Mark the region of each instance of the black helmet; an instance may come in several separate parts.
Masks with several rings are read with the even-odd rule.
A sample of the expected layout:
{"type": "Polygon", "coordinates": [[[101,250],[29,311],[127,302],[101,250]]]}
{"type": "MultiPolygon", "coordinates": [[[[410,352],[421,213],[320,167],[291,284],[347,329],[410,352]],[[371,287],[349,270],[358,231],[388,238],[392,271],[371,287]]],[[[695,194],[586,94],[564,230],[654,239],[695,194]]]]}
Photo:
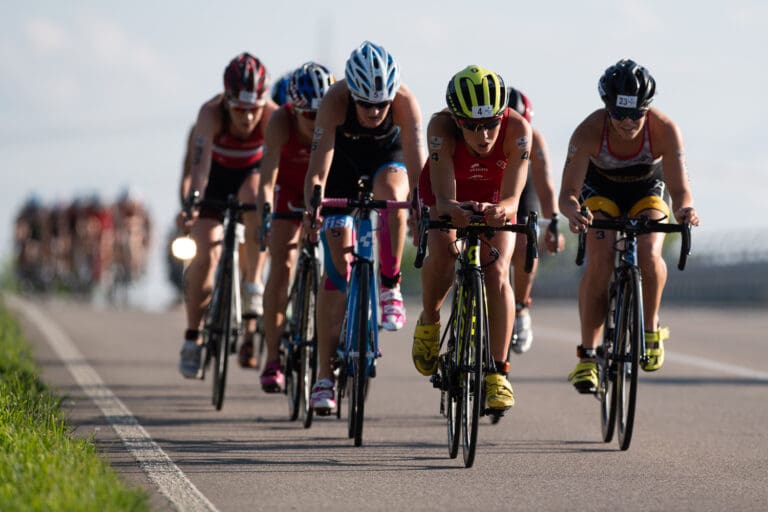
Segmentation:
{"type": "Polygon", "coordinates": [[[633,111],[643,109],[647,109],[652,100],[655,93],[655,81],[646,69],[630,59],[622,59],[614,65],[608,68],[600,78],[598,84],[598,91],[607,109],[613,112],[624,110],[633,111]]]}

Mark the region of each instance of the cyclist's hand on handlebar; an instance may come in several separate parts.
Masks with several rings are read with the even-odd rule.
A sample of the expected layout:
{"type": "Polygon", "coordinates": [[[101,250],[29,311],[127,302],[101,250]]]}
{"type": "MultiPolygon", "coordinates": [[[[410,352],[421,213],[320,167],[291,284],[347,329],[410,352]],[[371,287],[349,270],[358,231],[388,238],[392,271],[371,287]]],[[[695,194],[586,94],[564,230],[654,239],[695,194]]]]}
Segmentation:
{"type": "Polygon", "coordinates": [[[479,206],[487,225],[494,227],[501,227],[507,222],[507,215],[506,208],[497,204],[487,203],[481,203],[479,206]]]}
{"type": "Polygon", "coordinates": [[[451,223],[456,227],[464,227],[469,226],[472,215],[473,215],[481,211],[477,202],[473,201],[469,201],[461,203],[455,203],[449,212],[451,223]]]}
{"type": "Polygon", "coordinates": [[[677,210],[674,215],[678,223],[682,224],[686,222],[694,226],[698,226],[700,221],[695,208],[691,207],[684,207],[677,210]]]}
{"type": "Polygon", "coordinates": [[[568,224],[569,230],[573,233],[577,233],[585,231],[594,219],[593,215],[589,209],[586,209],[586,215],[583,215],[579,209],[575,209],[575,210],[567,213],[563,211],[563,215],[567,217],[569,222],[568,224]]]}
{"type": "Polygon", "coordinates": [[[556,241],[554,234],[551,230],[547,229],[545,232],[544,242],[547,250],[550,254],[554,254],[556,248],[558,252],[562,252],[565,248],[565,238],[561,232],[558,232],[556,241]]]}
{"type": "Polygon", "coordinates": [[[184,209],[177,214],[176,221],[177,229],[185,235],[188,235],[191,231],[193,225],[197,218],[198,218],[199,212],[195,207],[188,212],[184,209]]]}

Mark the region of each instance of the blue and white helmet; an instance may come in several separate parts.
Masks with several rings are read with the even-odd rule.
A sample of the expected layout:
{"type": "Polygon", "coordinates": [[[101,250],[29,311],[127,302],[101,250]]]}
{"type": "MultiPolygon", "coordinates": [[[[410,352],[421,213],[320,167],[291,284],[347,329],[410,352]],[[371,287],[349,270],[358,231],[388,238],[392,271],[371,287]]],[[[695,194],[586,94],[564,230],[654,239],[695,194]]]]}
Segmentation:
{"type": "Polygon", "coordinates": [[[288,95],[291,101],[296,108],[316,111],[319,107],[320,101],[330,87],[335,81],[334,77],[328,69],[324,66],[314,62],[307,62],[295,70],[291,75],[288,87],[288,95]]]}
{"type": "Polygon", "coordinates": [[[393,57],[384,48],[369,41],[365,41],[356,49],[352,52],[346,64],[345,75],[348,87],[353,97],[360,100],[375,103],[393,100],[400,85],[400,77],[399,66],[393,57]]]}

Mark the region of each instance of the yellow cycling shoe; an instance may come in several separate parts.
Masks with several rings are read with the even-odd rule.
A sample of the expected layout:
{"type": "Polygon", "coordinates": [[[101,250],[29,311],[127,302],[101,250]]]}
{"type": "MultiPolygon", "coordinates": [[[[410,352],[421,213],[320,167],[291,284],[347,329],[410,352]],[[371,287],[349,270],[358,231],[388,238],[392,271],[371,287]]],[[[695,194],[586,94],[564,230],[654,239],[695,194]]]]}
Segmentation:
{"type": "Polygon", "coordinates": [[[646,349],[645,353],[647,361],[641,365],[644,370],[648,372],[659,370],[662,366],[664,361],[664,348],[663,341],[669,339],[669,329],[665,326],[653,332],[645,332],[645,339],[646,349]]]}
{"type": "Polygon", "coordinates": [[[502,410],[506,410],[514,406],[515,401],[512,387],[507,378],[503,374],[493,373],[485,375],[485,386],[487,406],[492,409],[502,410]]]}
{"type": "Polygon", "coordinates": [[[423,324],[420,316],[414,332],[412,350],[412,358],[414,365],[418,372],[425,376],[430,376],[437,372],[439,347],[440,323],[432,324],[423,324]]]}
{"type": "Polygon", "coordinates": [[[587,394],[596,392],[598,384],[598,373],[596,361],[592,360],[578,363],[573,371],[569,374],[568,379],[570,383],[574,386],[579,393],[587,394]]]}

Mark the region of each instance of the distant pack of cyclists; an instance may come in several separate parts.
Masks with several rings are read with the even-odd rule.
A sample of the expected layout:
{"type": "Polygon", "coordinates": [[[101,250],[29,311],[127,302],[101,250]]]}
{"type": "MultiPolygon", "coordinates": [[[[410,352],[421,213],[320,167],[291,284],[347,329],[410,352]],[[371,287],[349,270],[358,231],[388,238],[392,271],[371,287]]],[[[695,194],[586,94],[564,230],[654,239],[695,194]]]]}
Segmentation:
{"type": "Polygon", "coordinates": [[[29,195],[20,208],[14,221],[15,273],[19,287],[26,291],[45,293],[54,292],[87,295],[100,287],[113,298],[146,274],[152,230],[152,222],[144,201],[131,189],[125,188],[109,203],[98,194],[91,194],[65,201],[45,202],[35,195],[29,195]]]}

